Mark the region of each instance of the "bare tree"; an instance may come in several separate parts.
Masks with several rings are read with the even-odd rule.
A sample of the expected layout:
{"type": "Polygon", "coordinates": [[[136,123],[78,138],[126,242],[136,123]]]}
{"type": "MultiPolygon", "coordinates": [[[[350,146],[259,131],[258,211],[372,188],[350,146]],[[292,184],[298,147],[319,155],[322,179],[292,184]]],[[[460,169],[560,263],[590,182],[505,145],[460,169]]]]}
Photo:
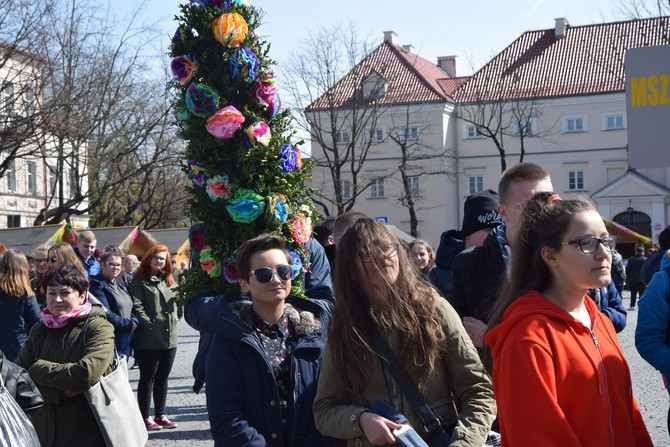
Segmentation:
{"type": "Polygon", "coordinates": [[[637,19],[670,15],[670,0],[619,0],[615,5],[615,12],[620,16],[626,19],[637,19]]]}
{"type": "Polygon", "coordinates": [[[370,67],[362,62],[373,48],[372,39],[361,36],[353,25],[347,27],[339,25],[328,28],[321,28],[309,35],[297,52],[292,55],[286,69],[288,88],[292,96],[294,119],[297,127],[310,137],[312,144],[312,155],[317,167],[324,168],[328,173],[329,182],[334,189],[334,197],[321,196],[313,198],[326,215],[330,215],[330,207],[335,206],[338,214],[352,210],[358,197],[366,191],[376,180],[362,176],[362,169],[376,144],[382,141],[375,133],[378,120],[389,107],[378,100],[384,81],[384,67],[377,67],[377,74],[370,77],[370,67]]]}

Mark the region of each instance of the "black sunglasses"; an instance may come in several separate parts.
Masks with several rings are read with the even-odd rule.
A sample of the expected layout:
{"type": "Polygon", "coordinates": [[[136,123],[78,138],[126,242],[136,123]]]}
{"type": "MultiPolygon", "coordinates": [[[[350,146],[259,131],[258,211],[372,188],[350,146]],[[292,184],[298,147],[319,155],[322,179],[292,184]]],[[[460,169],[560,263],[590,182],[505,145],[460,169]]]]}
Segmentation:
{"type": "Polygon", "coordinates": [[[54,264],[58,262],[57,258],[55,257],[52,257],[48,258],[48,260],[49,263],[54,263],[54,264]]]}
{"type": "Polygon", "coordinates": [[[269,283],[272,279],[273,275],[276,273],[278,277],[281,281],[286,281],[292,278],[293,274],[293,267],[289,265],[279,265],[276,269],[272,269],[267,267],[263,267],[250,272],[256,279],[260,283],[269,283]]]}

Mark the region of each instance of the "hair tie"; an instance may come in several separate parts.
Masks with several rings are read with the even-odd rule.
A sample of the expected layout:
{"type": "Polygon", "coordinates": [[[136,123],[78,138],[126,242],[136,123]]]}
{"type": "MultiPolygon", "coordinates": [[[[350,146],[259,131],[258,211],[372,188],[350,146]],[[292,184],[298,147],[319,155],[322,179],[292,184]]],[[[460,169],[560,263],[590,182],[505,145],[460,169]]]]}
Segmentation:
{"type": "Polygon", "coordinates": [[[548,199],[549,203],[553,203],[553,202],[562,200],[560,196],[557,194],[552,194],[548,199]]]}

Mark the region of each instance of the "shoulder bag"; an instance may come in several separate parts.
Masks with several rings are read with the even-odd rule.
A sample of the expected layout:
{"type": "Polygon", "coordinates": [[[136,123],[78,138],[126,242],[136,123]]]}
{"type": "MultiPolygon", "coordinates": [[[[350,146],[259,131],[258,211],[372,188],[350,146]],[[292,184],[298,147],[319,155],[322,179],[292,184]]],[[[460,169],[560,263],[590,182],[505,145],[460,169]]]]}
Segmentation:
{"type": "MultiPolygon", "coordinates": [[[[115,349],[111,367],[113,371],[105,376],[101,377],[99,381],[83,393],[100,428],[107,447],[143,447],[148,439],[148,434],[133,391],[129,383],[127,361],[125,355],[118,355],[115,349]]],[[[83,337],[85,337],[86,331],[85,327],[83,337]]]]}
{"type": "Polygon", "coordinates": [[[0,373],[0,445],[4,446],[21,447],[40,447],[39,439],[35,430],[29,418],[21,408],[4,385],[4,379],[0,373]]]}
{"type": "MultiPolygon", "coordinates": [[[[451,440],[451,434],[453,430],[453,426],[446,425],[436,417],[424,399],[419,390],[401,364],[390,347],[375,328],[372,329],[372,344],[381,360],[386,366],[393,377],[400,385],[405,395],[415,408],[428,434],[429,444],[432,447],[449,447],[451,440]]],[[[497,447],[501,446],[501,439],[499,434],[495,432],[490,432],[484,445],[486,447],[497,447]]]]}

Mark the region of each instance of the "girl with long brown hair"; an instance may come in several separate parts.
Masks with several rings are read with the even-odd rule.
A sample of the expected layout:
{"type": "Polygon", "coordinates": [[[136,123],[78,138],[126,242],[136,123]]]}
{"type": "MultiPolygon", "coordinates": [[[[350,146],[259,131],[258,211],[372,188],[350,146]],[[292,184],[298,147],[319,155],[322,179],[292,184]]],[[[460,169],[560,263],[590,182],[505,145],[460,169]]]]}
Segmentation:
{"type": "Polygon", "coordinates": [[[176,428],[178,426],[166,417],[165,410],[168,388],[168,378],[175,359],[177,344],[177,319],[175,313],[175,293],[170,287],[173,283],[169,249],[163,245],[156,245],[147,251],[134,274],[128,291],[133,301],[133,313],[139,321],[135,334],[136,338],[135,357],[140,369],[140,376],[138,386],[138,402],[147,430],[155,430],[176,428]],[[150,417],[152,392],[155,410],[155,418],[150,417]]]}
{"type": "Polygon", "coordinates": [[[14,360],[29,334],[31,327],[39,321],[40,309],[30,284],[28,263],[24,254],[15,250],[8,250],[0,259],[0,349],[5,355],[8,360],[14,360]]]}
{"type": "Polygon", "coordinates": [[[328,338],[314,405],[314,412],[317,428],[326,435],[347,440],[351,446],[392,444],[396,441],[393,431],[401,426],[369,410],[378,398],[403,413],[418,433],[425,438],[429,437],[416,410],[404,396],[399,384],[395,382],[373,346],[372,333],[377,330],[388,343],[436,416],[443,421],[454,421],[452,438],[466,440],[465,444],[479,447],[484,444],[495,415],[495,406],[490,379],[484,370],[477,353],[453,308],[433,290],[427,282],[421,280],[404,250],[399,247],[398,240],[386,226],[369,218],[358,220],[340,239],[336,258],[335,293],[337,299],[329,326],[328,338]],[[452,391],[463,402],[460,413],[456,414],[452,399],[452,391]]]}

